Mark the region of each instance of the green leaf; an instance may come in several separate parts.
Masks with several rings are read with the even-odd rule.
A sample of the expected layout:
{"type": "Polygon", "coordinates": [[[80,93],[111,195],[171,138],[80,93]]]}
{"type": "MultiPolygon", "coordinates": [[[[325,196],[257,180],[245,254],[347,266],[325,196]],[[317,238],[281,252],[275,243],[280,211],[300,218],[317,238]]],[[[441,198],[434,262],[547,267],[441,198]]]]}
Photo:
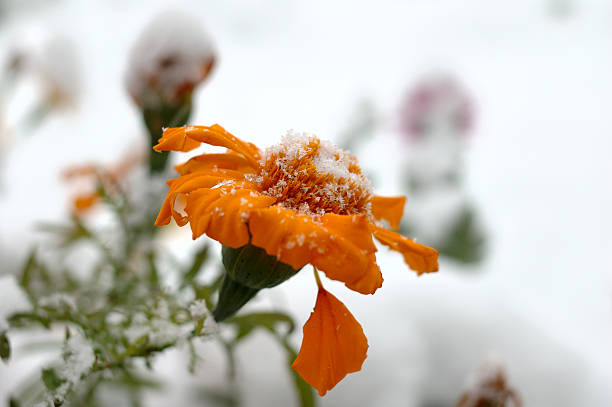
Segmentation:
{"type": "Polygon", "coordinates": [[[37,267],[36,256],[36,249],[32,249],[29,254],[21,272],[21,276],[19,282],[22,288],[24,288],[30,295],[29,288],[30,282],[32,278],[33,271],[37,267]]]}
{"type": "Polygon", "coordinates": [[[209,285],[194,285],[193,288],[196,295],[196,299],[203,299],[205,302],[208,309],[214,308],[213,298],[213,294],[217,292],[219,289],[223,280],[225,272],[222,270],[214,281],[209,285]]]}
{"type": "Polygon", "coordinates": [[[486,246],[486,238],[484,234],[480,229],[474,209],[466,206],[462,210],[460,215],[452,226],[447,236],[439,244],[434,245],[441,254],[466,264],[472,264],[480,262],[484,257],[486,246]]]}
{"type": "Polygon", "coordinates": [[[11,354],[11,349],[9,341],[5,331],[4,333],[0,333],[0,357],[4,362],[8,362],[9,359],[11,354]]]}
{"type": "Polygon", "coordinates": [[[149,268],[148,278],[149,282],[152,286],[158,286],[159,284],[159,273],[158,273],[155,261],[155,254],[154,252],[150,252],[146,255],[149,268]]]}
{"type": "Polygon", "coordinates": [[[54,370],[53,368],[47,368],[42,370],[42,379],[45,386],[48,390],[52,392],[55,390],[65,382],[65,379],[60,378],[54,370]]]}
{"type": "Polygon", "coordinates": [[[316,400],[314,390],[309,384],[304,381],[297,371],[291,368],[291,366],[297,357],[297,353],[293,347],[288,342],[285,337],[284,339],[280,339],[287,353],[288,368],[292,376],[294,385],[298,398],[301,407],[314,407],[316,404],[316,400]]]}
{"type": "Polygon", "coordinates": [[[9,400],[9,407],[20,407],[20,403],[15,398],[11,397],[9,400]]]}
{"type": "Polygon", "coordinates": [[[278,325],[286,325],[287,329],[282,335],[286,336],[295,330],[295,324],[290,316],[286,314],[278,312],[263,312],[261,313],[254,313],[237,316],[231,318],[226,322],[233,324],[237,327],[237,333],[234,342],[238,342],[248,336],[255,328],[264,328],[273,333],[278,335],[282,334],[277,330],[278,325]]]}

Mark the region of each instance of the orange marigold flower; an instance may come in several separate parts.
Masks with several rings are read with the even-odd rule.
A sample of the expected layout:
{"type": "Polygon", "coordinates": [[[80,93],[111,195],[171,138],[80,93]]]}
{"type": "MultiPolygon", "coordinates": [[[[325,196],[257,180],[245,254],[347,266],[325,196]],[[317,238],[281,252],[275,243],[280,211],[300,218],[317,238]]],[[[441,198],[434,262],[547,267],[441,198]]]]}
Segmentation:
{"type": "MultiPolygon", "coordinates": [[[[280,143],[263,151],[253,144],[240,140],[218,125],[209,126],[191,126],[167,129],[154,149],[158,151],[191,151],[203,143],[228,148],[224,154],[201,154],[176,167],[180,177],[168,181],[169,191],[156,220],[156,226],[168,224],[173,217],[180,227],[189,223],[195,240],[204,233],[229,248],[237,249],[254,246],[290,268],[285,279],[307,264],[311,264],[332,279],[343,282],[350,289],[365,294],[372,294],[382,285],[383,279],[376,261],[373,238],[402,254],[407,264],[419,274],[438,271],[437,251],[387,229],[382,222],[386,221],[393,228],[397,228],[403,213],[405,197],[382,197],[373,195],[369,181],[362,173],[355,157],[312,135],[289,132],[280,143]]],[[[323,288],[316,273],[319,290],[315,307],[305,327],[301,350],[293,366],[303,378],[323,395],[349,373],[360,370],[366,355],[368,345],[360,325],[341,302],[323,288]]],[[[268,275],[265,284],[251,285],[253,292],[245,294],[240,306],[260,289],[278,284],[283,279],[268,275]]],[[[279,273],[275,264],[269,273],[279,273]]],[[[265,258],[257,267],[267,264],[265,258]]]]}

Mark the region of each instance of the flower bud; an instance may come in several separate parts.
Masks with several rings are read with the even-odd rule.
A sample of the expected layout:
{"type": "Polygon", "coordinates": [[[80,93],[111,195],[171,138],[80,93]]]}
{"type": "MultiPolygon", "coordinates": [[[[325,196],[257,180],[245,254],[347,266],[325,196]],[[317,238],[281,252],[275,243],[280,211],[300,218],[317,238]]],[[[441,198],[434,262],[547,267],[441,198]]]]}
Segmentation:
{"type": "Polygon", "coordinates": [[[222,249],[222,259],[226,272],[219,295],[218,303],[213,313],[216,321],[221,321],[231,316],[256,295],[260,289],[273,287],[287,280],[299,271],[286,264],[279,261],[276,256],[269,255],[261,248],[248,244],[235,249],[224,245],[222,249]]]}
{"type": "MultiPolygon", "coordinates": [[[[127,89],[134,102],[141,110],[150,138],[151,146],[155,145],[162,134],[163,128],[181,126],[187,123],[192,109],[192,94],[196,87],[207,78],[215,62],[213,47],[202,27],[200,22],[187,15],[174,12],[165,13],[152,21],[145,29],[132,49],[126,77],[127,89]]],[[[149,162],[150,172],[163,172],[167,164],[169,152],[152,153],[149,162]]]]}

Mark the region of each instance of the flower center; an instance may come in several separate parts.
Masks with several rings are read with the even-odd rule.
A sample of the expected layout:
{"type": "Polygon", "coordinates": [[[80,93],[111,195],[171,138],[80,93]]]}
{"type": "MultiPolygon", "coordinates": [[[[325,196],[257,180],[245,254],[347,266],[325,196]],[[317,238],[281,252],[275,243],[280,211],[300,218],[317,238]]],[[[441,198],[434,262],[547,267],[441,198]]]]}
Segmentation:
{"type": "Polygon", "coordinates": [[[370,214],[371,187],[367,178],[363,175],[355,157],[350,155],[329,142],[322,141],[313,135],[289,131],[279,144],[268,148],[265,152],[261,170],[257,178],[263,193],[277,198],[277,204],[302,213],[318,216],[328,213],[343,214],[370,214]]]}

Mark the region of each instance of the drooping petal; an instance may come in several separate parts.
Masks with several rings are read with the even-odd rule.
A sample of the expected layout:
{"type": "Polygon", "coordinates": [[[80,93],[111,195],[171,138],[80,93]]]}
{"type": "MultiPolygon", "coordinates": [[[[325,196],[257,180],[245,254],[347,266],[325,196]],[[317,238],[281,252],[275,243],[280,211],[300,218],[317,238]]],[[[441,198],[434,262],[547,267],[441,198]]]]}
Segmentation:
{"type": "Polygon", "coordinates": [[[249,225],[253,245],[263,248],[268,254],[278,256],[281,262],[298,269],[309,263],[313,264],[332,279],[344,282],[347,287],[364,294],[371,294],[382,285],[382,278],[373,254],[376,250],[372,240],[369,225],[362,216],[326,214],[318,222],[306,215],[299,214],[292,210],[278,207],[273,207],[250,212],[249,225]]]}
{"type": "Polygon", "coordinates": [[[374,235],[381,243],[402,254],[406,263],[412,269],[419,275],[426,273],[438,271],[438,252],[434,249],[416,242],[409,238],[403,236],[397,233],[375,225],[371,225],[372,231],[374,235]]]}
{"type": "Polygon", "coordinates": [[[181,175],[184,175],[204,170],[208,171],[213,170],[218,168],[223,169],[233,170],[241,172],[253,172],[255,169],[249,161],[241,155],[224,153],[225,154],[204,154],[193,157],[186,162],[175,166],[176,171],[181,175]]]}
{"type": "Polygon", "coordinates": [[[185,210],[188,216],[192,231],[193,239],[205,234],[225,245],[234,248],[240,247],[249,243],[249,233],[246,223],[251,210],[268,207],[275,202],[275,198],[259,194],[249,189],[241,189],[233,184],[212,189],[208,188],[199,189],[187,195],[187,204],[185,210]]]}
{"type": "Polygon", "coordinates": [[[241,154],[252,164],[257,168],[260,157],[259,149],[255,145],[242,141],[228,132],[222,127],[217,124],[210,126],[187,126],[183,127],[166,129],[163,134],[158,143],[154,148],[157,151],[181,151],[185,152],[190,151],[196,148],[202,143],[217,146],[225,147],[241,154]]]}
{"type": "Polygon", "coordinates": [[[376,220],[385,220],[389,222],[390,226],[394,229],[398,229],[403,215],[406,198],[402,196],[394,197],[373,196],[370,201],[372,213],[376,220]]]}
{"type": "Polygon", "coordinates": [[[315,307],[303,329],[303,341],[298,355],[292,366],[306,382],[318,390],[319,395],[323,396],[348,374],[360,370],[367,356],[368,343],[361,326],[344,305],[335,296],[320,287],[317,297],[315,307]]]}
{"type": "Polygon", "coordinates": [[[325,272],[328,277],[337,280],[343,281],[348,288],[363,294],[372,294],[382,286],[383,278],[380,269],[377,264],[375,254],[377,250],[374,244],[368,222],[365,216],[355,215],[338,215],[329,213],[323,216],[320,221],[331,233],[333,245],[328,255],[315,257],[312,264],[325,272]],[[359,272],[352,271],[350,280],[345,277],[343,268],[352,266],[336,260],[343,257],[336,253],[336,248],[344,251],[346,247],[354,245],[359,249],[362,262],[356,267],[361,267],[362,263],[366,268],[359,272]],[[342,274],[337,274],[337,270],[341,270],[342,274]]]}

